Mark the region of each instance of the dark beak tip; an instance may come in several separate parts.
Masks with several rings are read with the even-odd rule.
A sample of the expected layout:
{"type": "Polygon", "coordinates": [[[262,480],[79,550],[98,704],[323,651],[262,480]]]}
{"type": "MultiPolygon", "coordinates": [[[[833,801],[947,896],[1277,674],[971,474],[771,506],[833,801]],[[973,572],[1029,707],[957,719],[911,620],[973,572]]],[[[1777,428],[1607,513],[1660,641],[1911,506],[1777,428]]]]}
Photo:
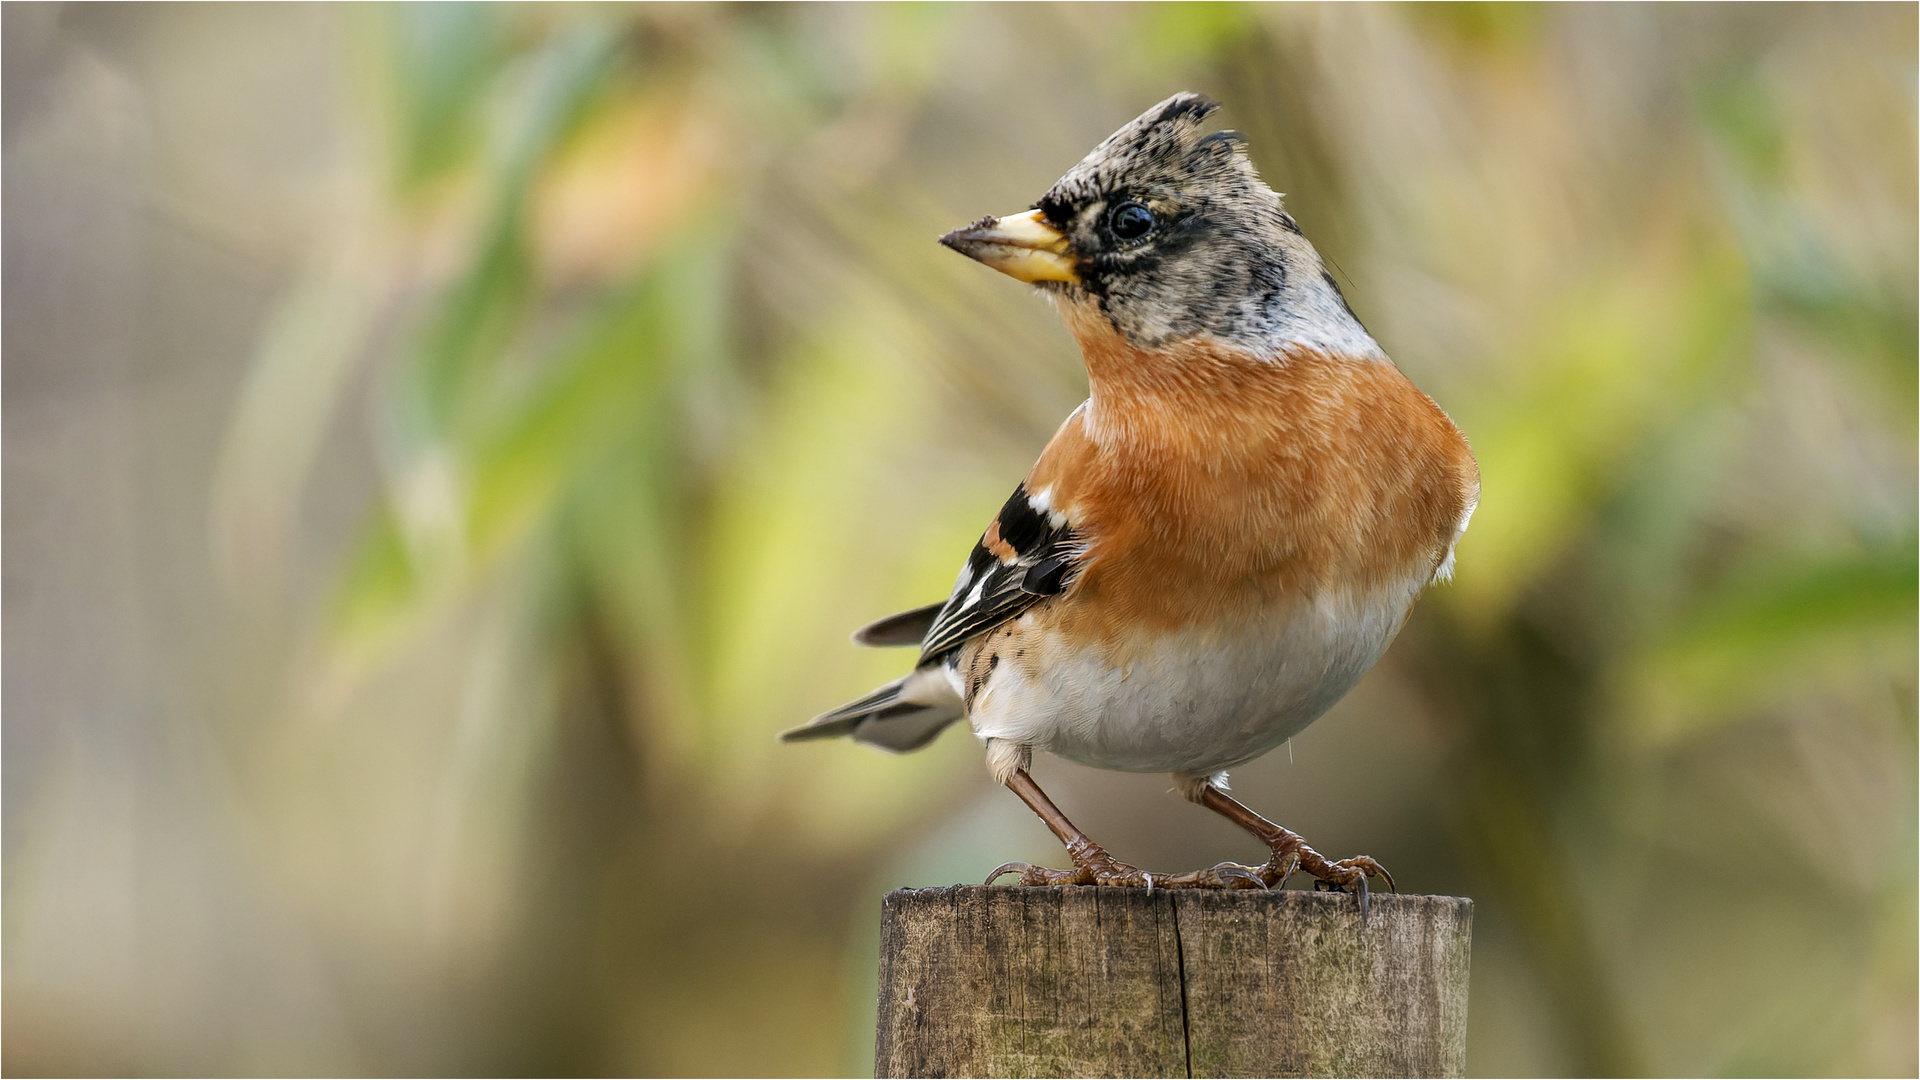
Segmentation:
{"type": "Polygon", "coordinates": [[[939,242],[950,249],[970,258],[978,258],[985,245],[970,229],[960,229],[949,233],[939,238],[939,242]]]}
{"type": "Polygon", "coordinates": [[[999,224],[999,219],[991,215],[986,215],[966,225],[951,231],[940,238],[940,243],[959,251],[966,251],[964,245],[977,239],[980,235],[994,230],[999,224]]]}

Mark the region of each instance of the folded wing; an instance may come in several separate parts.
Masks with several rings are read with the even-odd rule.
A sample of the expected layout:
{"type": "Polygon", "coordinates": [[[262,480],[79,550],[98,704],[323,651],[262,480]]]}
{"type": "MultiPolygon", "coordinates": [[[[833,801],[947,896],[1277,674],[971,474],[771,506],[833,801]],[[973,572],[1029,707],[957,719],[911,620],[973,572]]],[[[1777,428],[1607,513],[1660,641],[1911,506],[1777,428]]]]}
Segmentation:
{"type": "Polygon", "coordinates": [[[872,646],[920,645],[921,654],[912,673],[782,734],[785,742],[844,736],[896,751],[916,750],[965,713],[962,701],[946,669],[948,657],[967,641],[989,631],[1072,585],[1086,551],[1064,518],[1028,494],[1023,484],[1015,490],[974,548],[948,601],[889,616],[854,632],[855,643],[872,646]]]}
{"type": "Polygon", "coordinates": [[[1067,589],[1077,576],[1086,550],[1064,516],[1050,510],[1043,500],[1034,499],[1020,484],[972,551],[952,594],[921,641],[921,664],[941,658],[976,636],[1014,618],[1036,604],[1067,589]]]}

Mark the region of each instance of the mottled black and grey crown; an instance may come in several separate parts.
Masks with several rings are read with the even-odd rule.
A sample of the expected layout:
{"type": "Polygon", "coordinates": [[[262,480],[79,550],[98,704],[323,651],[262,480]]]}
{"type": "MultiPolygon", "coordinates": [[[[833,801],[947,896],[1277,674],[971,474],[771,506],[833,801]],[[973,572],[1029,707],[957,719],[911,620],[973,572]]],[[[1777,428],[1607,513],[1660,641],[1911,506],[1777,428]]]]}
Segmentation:
{"type": "Polygon", "coordinates": [[[1042,283],[1073,302],[1095,302],[1120,333],[1146,347],[1204,334],[1268,351],[1292,343],[1374,356],[1379,350],[1350,310],[1318,255],[1283,209],[1281,197],[1262,181],[1247,156],[1244,138],[1232,131],[1205,132],[1203,124],[1220,106],[1199,94],[1181,93],[1165,100],[1115,132],[1057,181],[1034,206],[1066,238],[1077,264],[1078,281],[1042,283]]]}
{"type": "Polygon", "coordinates": [[[1053,216],[1056,210],[1064,212],[1116,192],[1173,197],[1197,184],[1230,186],[1260,185],[1257,175],[1244,155],[1244,142],[1237,132],[1223,131],[1207,135],[1202,132],[1203,122],[1220,108],[1218,104],[1196,93],[1179,93],[1152,108],[1111,135],[1055,183],[1036,205],[1057,223],[1069,218],[1053,216]]]}

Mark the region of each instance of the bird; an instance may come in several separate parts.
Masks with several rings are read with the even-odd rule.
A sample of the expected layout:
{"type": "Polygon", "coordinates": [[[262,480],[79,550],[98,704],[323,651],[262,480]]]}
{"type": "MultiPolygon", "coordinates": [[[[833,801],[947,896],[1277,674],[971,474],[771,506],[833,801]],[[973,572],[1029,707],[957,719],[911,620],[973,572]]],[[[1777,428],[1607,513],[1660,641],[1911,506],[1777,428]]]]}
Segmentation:
{"type": "Polygon", "coordinates": [[[1323,889],[1356,892],[1364,912],[1369,878],[1394,879],[1373,857],[1330,859],[1228,795],[1228,770],[1273,750],[1329,711],[1383,655],[1427,586],[1447,579],[1480,493],[1479,470],[1465,437],[1443,410],[1397,369],[1352,311],[1325,262],[1249,160],[1247,139],[1233,130],[1205,130],[1217,102],[1179,92],[1116,130],[1021,214],[982,217],[939,242],[1036,289],[1052,303],[1081,350],[1090,389],[980,536],[945,600],[878,620],[852,635],[859,645],[918,647],[909,674],[782,734],[787,741],[843,736],[894,751],[916,750],[962,719],[983,743],[987,765],[1061,840],[1072,865],[1058,870],[1015,861],[995,869],[987,884],[1018,873],[1017,884],[1184,888],[1275,888],[1304,871],[1323,889]],[[1074,825],[1029,775],[1035,750],[1105,770],[1170,773],[1180,794],[1240,825],[1268,847],[1267,861],[1158,875],[1121,862],[1074,825]]]}

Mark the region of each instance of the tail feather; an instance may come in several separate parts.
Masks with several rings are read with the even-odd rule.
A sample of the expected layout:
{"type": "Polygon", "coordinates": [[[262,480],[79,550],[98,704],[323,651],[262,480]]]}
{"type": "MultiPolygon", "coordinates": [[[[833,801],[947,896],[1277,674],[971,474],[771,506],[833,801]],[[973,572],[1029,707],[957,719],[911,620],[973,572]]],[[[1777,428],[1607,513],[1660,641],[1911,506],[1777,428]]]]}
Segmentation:
{"type": "Polygon", "coordinates": [[[857,644],[873,647],[920,645],[944,606],[945,600],[881,619],[867,625],[854,632],[852,639],[857,644]]]}
{"type": "Polygon", "coordinates": [[[780,739],[790,742],[843,736],[900,753],[917,749],[932,741],[943,729],[963,716],[962,705],[936,669],[924,668],[815,718],[807,724],[782,733],[780,739]]]}
{"type": "Polygon", "coordinates": [[[862,697],[820,714],[804,725],[782,732],[780,736],[782,741],[791,742],[849,735],[860,722],[873,714],[898,705],[900,692],[907,679],[904,677],[877,689],[862,697]]]}

